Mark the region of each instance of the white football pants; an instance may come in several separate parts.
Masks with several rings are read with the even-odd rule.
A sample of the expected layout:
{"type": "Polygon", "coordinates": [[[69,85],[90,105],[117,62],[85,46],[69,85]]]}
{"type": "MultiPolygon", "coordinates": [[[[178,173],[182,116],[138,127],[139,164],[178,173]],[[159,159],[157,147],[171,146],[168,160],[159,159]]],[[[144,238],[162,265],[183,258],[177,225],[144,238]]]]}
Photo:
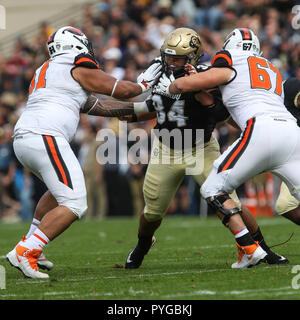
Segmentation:
{"type": "Polygon", "coordinates": [[[238,187],[249,179],[263,172],[272,172],[284,181],[293,195],[300,201],[300,129],[297,125],[296,120],[279,118],[264,115],[249,119],[246,128],[238,140],[233,143],[219,158],[214,161],[213,169],[200,190],[204,198],[208,198],[225,192],[229,194],[238,187]]]}
{"type": "Polygon", "coordinates": [[[84,176],[81,167],[68,142],[63,137],[55,137],[48,135],[43,135],[31,133],[17,135],[14,139],[13,145],[16,156],[22,165],[30,170],[34,174],[43,181],[51,193],[55,198],[59,204],[67,207],[76,215],[81,218],[87,209],[86,190],[84,176]]]}

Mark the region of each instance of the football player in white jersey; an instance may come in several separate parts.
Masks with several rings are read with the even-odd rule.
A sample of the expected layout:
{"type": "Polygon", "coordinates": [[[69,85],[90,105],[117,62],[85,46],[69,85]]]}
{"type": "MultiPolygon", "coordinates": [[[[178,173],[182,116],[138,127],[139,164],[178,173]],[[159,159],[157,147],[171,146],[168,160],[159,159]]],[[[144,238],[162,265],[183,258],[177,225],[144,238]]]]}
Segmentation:
{"type": "Polygon", "coordinates": [[[85,181],[81,167],[69,144],[75,133],[78,125],[80,111],[93,115],[101,115],[101,105],[96,100],[91,104],[88,99],[90,92],[97,93],[124,99],[136,96],[151,88],[152,85],[161,74],[159,65],[153,65],[152,69],[144,73],[140,83],[135,83],[128,81],[120,81],[102,71],[94,57],[91,44],[85,35],[79,30],[70,26],[66,26],[58,29],[50,35],[47,44],[50,57],[42,66],[37,69],[31,82],[27,104],[15,127],[13,147],[16,155],[21,163],[46,184],[48,190],[41,198],[36,208],[32,225],[28,233],[6,257],[11,265],[21,270],[26,277],[33,278],[49,278],[48,274],[38,271],[38,265],[50,270],[54,265],[43,256],[43,249],[47,244],[70,226],[76,219],[80,219],[84,214],[87,208],[85,181]]]}
{"type": "MultiPolygon", "coordinates": [[[[198,184],[202,185],[213,167],[213,161],[220,156],[218,144],[211,134],[215,127],[215,123],[227,119],[229,115],[219,98],[218,93],[214,96],[204,92],[198,93],[193,92],[184,94],[179,97],[164,96],[155,94],[156,87],[153,86],[152,93],[144,103],[133,103],[133,108],[136,112],[135,117],[129,116],[124,117],[120,120],[143,121],[146,117],[158,118],[158,123],[154,129],[170,131],[175,130],[182,130],[183,136],[186,128],[192,130],[203,129],[206,142],[204,146],[204,166],[202,174],[192,176],[198,184]],[[180,101],[181,113],[176,113],[176,118],[170,116],[175,105],[180,101]],[[214,105],[209,108],[201,108],[201,103],[214,105]],[[184,122],[173,120],[185,117],[184,122]]],[[[174,159],[179,157],[178,151],[168,144],[161,142],[154,142],[150,161],[147,168],[143,188],[145,207],[140,217],[138,231],[138,242],[136,246],[128,255],[124,268],[131,269],[139,268],[145,256],[149,251],[155,240],[154,234],[161,223],[171,200],[185,174],[185,169],[188,165],[180,150],[181,164],[174,163],[174,159]],[[171,155],[172,159],[169,164],[157,163],[157,153],[171,155]]],[[[156,58],[154,63],[162,63],[164,72],[169,75],[173,74],[177,78],[184,76],[187,72],[192,73],[202,72],[208,68],[198,63],[202,53],[201,40],[197,32],[189,28],[177,28],[167,36],[161,48],[161,56],[156,58]]],[[[266,260],[268,264],[279,264],[288,263],[287,259],[271,251],[264,239],[260,229],[248,208],[241,204],[235,192],[231,196],[241,208],[241,216],[254,240],[258,241],[262,248],[268,253],[266,260]]]]}
{"type": "Polygon", "coordinates": [[[258,264],[266,258],[266,252],[253,240],[240,215],[240,210],[229,196],[232,191],[249,179],[262,172],[269,171],[280,177],[285,182],[293,196],[300,200],[300,173],[298,169],[300,162],[300,129],[297,125],[296,120],[287,110],[284,105],[284,99],[282,78],[278,70],[266,59],[260,55],[260,42],[252,30],[244,28],[236,28],[226,38],[222,51],[218,52],[212,60],[212,67],[205,72],[174,80],[162,75],[159,84],[162,92],[174,94],[218,87],[222,94],[222,99],[232,118],[243,131],[239,139],[232,144],[219,158],[215,160],[213,169],[201,189],[202,194],[211,206],[218,210],[218,216],[234,235],[239,253],[239,260],[233,264],[231,268],[246,268],[258,264]]]}

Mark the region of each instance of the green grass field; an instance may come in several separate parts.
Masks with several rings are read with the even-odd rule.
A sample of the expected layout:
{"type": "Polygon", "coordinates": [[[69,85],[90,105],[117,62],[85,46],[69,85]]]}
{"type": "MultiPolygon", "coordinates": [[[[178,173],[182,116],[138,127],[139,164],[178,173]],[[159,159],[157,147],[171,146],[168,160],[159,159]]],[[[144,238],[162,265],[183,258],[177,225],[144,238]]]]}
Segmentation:
{"type": "MultiPolygon", "coordinates": [[[[294,232],[292,239],[287,243],[273,249],[277,252],[289,258],[290,265],[274,266],[262,264],[248,270],[232,270],[231,265],[236,259],[236,249],[231,235],[217,218],[200,219],[196,217],[166,217],[162,225],[156,234],[157,242],[146,257],[142,266],[136,270],[125,270],[124,265],[128,252],[135,246],[138,220],[131,218],[118,218],[99,221],[80,221],[73,224],[66,232],[49,244],[45,251],[48,258],[56,264],[50,272],[50,280],[25,279],[19,270],[11,267],[5,259],[5,254],[12,249],[19,238],[28,232],[29,223],[0,224],[0,263],[6,270],[6,289],[0,290],[0,300],[42,299],[47,300],[93,299],[114,300],[208,300],[220,299],[224,300],[243,299],[300,299],[300,289],[292,289],[292,279],[297,275],[292,273],[292,266],[300,264],[300,228],[281,217],[257,219],[269,245],[285,241],[294,232]]],[[[295,282],[300,284],[300,280],[295,282]]]]}

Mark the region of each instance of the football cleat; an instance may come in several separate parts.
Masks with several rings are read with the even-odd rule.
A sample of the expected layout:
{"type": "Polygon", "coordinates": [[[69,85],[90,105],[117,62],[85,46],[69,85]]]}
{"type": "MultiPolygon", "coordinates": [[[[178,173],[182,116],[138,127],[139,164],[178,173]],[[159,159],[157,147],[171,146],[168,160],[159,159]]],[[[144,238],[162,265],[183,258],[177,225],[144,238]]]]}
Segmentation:
{"type": "Polygon", "coordinates": [[[283,256],[280,255],[270,250],[270,251],[267,252],[266,261],[269,264],[288,264],[289,262],[289,260],[283,256]]]}
{"type": "Polygon", "coordinates": [[[144,249],[141,248],[137,245],[134,250],[131,251],[128,256],[125,264],[125,268],[128,269],[135,269],[139,268],[142,263],[143,260],[145,255],[147,254],[150,249],[154,244],[156,242],[156,238],[153,236],[149,247],[144,249]]]}
{"type": "Polygon", "coordinates": [[[37,264],[39,268],[50,271],[53,268],[54,264],[46,258],[45,254],[42,252],[39,257],[37,261],[37,264]]]}
{"type": "Polygon", "coordinates": [[[267,255],[267,253],[256,243],[252,245],[244,246],[240,246],[237,242],[236,244],[238,248],[238,260],[230,266],[234,269],[244,269],[249,268],[258,264],[261,262],[264,262],[267,255]]]}
{"type": "Polygon", "coordinates": [[[49,278],[49,275],[38,271],[37,261],[40,256],[42,252],[42,250],[34,249],[31,250],[21,246],[22,245],[18,245],[15,249],[8,253],[6,257],[9,263],[13,266],[17,268],[23,273],[25,277],[30,278],[35,278],[44,279],[49,278]]]}
{"type": "MultiPolygon", "coordinates": [[[[50,271],[54,266],[54,264],[46,258],[45,254],[42,252],[38,259],[37,264],[39,268],[50,271]]],[[[16,251],[15,250],[16,248],[20,243],[22,241],[25,241],[27,239],[23,236],[21,241],[17,244],[12,251],[9,252],[6,256],[6,257],[8,261],[8,256],[16,255],[16,251]]],[[[14,267],[19,267],[16,265],[18,264],[14,265],[11,263],[14,267]]],[[[14,261],[16,260],[11,260],[14,261]]]]}

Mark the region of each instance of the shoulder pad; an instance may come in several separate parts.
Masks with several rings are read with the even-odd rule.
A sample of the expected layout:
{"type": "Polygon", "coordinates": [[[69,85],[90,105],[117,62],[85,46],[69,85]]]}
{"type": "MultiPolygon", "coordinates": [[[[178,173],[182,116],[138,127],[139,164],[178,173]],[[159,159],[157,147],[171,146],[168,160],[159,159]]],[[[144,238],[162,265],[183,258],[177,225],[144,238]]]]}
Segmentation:
{"type": "Polygon", "coordinates": [[[229,51],[225,50],[220,50],[222,51],[217,52],[213,59],[211,63],[212,67],[232,67],[232,57],[229,51]]]}
{"type": "Polygon", "coordinates": [[[84,67],[92,69],[100,69],[100,67],[98,63],[95,58],[88,54],[83,53],[83,54],[78,55],[75,57],[74,64],[77,66],[84,67]]]}

